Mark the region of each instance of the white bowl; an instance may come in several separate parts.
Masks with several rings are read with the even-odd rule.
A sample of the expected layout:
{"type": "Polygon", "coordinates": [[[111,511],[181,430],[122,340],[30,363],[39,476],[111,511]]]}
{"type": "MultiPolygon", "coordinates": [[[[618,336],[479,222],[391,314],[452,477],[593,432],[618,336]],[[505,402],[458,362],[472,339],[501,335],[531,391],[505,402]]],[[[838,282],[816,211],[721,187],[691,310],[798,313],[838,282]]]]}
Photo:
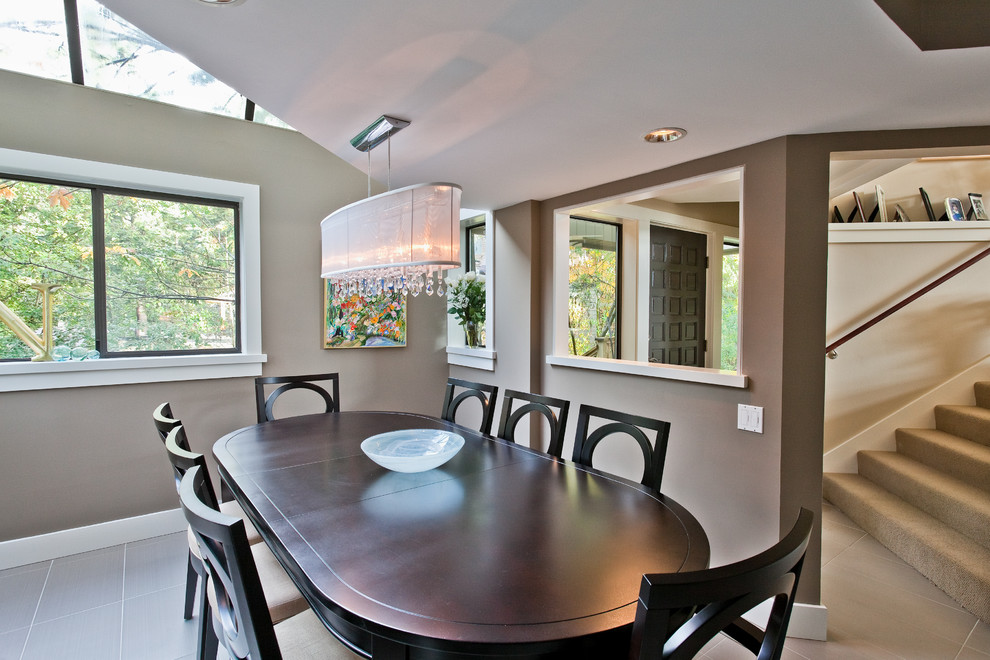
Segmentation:
{"type": "Polygon", "coordinates": [[[458,434],[443,430],[431,429],[408,429],[379,434],[365,439],[360,445],[363,452],[376,463],[390,470],[409,473],[426,471],[440,466],[452,458],[464,445],[464,438],[458,434]]]}

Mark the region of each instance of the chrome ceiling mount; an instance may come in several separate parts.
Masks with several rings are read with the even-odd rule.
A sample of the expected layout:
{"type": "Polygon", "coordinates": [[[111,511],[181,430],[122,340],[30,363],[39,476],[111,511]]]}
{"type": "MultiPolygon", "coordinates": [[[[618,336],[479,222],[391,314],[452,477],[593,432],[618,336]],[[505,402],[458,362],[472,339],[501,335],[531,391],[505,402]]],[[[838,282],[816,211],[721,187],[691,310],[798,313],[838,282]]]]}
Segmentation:
{"type": "Polygon", "coordinates": [[[409,121],[404,120],[389,116],[383,115],[349,141],[355,149],[364,152],[371,150],[403,128],[409,125],[409,121]]]}

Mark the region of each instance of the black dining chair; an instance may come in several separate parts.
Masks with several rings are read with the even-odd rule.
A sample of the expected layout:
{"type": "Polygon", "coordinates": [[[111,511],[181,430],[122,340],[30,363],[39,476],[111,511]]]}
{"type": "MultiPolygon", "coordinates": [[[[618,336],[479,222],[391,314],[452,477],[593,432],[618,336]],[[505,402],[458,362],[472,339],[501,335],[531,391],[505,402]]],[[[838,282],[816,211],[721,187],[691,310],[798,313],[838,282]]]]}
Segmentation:
{"type": "Polygon", "coordinates": [[[168,434],[172,429],[181,424],[180,420],[174,417],[169,402],[163,402],[154,409],[152,414],[153,418],[153,422],[160,436],[163,443],[168,434]]]}
{"type": "Polygon", "coordinates": [[[792,529],[781,541],[756,556],[731,564],[711,569],[678,573],[646,574],[642,579],[629,656],[629,660],[687,660],[695,657],[712,638],[722,631],[762,660],[780,660],[815,515],[809,509],[802,508],[792,529]],[[772,597],[773,603],[766,627],[761,628],[741,618],[748,611],[772,597]]]}
{"type": "MultiPolygon", "coordinates": [[[[274,621],[280,621],[305,610],[308,604],[265,543],[250,543],[247,534],[247,524],[243,518],[220,512],[214,490],[210,481],[204,455],[181,448],[182,425],[179,425],[167,436],[165,447],[177,479],[177,491],[181,491],[182,479],[192,470],[199,470],[200,476],[196,487],[197,499],[218,514],[239,522],[245,542],[261,575],[260,580],[265,586],[266,605],[274,621]]],[[[202,553],[202,546],[190,531],[190,557],[199,578],[200,623],[198,645],[199,657],[211,658],[216,656],[210,654],[210,647],[216,643],[212,636],[210,605],[207,590],[208,573],[202,553]]]]}
{"type": "Polygon", "coordinates": [[[259,660],[324,658],[328,660],[341,660],[363,657],[352,652],[333,636],[301,598],[302,608],[290,616],[276,619],[267,600],[271,586],[264,580],[254,547],[248,544],[242,520],[221,514],[208,504],[209,496],[204,466],[194,466],[187,471],[180,484],[179,493],[181,506],[200,549],[209,584],[206,592],[213,632],[212,645],[205,650],[211,659],[216,656],[218,642],[222,644],[230,658],[259,660]]]}
{"type": "Polygon", "coordinates": [[[500,419],[496,436],[516,443],[515,430],[519,422],[527,415],[532,414],[536,420],[541,416],[549,423],[550,436],[547,453],[558,458],[562,458],[564,435],[570,402],[562,399],[507,389],[503,394],[500,419]],[[518,401],[523,403],[513,410],[514,404],[518,401]]]}
{"type": "Polygon", "coordinates": [[[441,418],[450,422],[455,422],[456,412],[463,403],[471,399],[477,399],[481,405],[481,419],[479,431],[486,434],[490,434],[494,418],[495,406],[498,390],[496,386],[449,377],[447,381],[441,414],[441,418]]]}
{"type": "Polygon", "coordinates": [[[339,373],[334,373],[307,375],[259,377],[255,379],[256,407],[258,424],[275,420],[274,405],[279,396],[288,391],[296,389],[303,389],[315,392],[321,397],[325,404],[325,412],[336,412],[340,410],[339,399],[339,373]],[[331,388],[330,392],[316,383],[328,381],[331,388]],[[278,385],[274,390],[266,392],[267,386],[278,385]]]}
{"type": "MultiPolygon", "coordinates": [[[[197,568],[198,563],[191,550],[188,553],[186,572],[186,585],[183,617],[187,620],[192,619],[196,593],[196,586],[200,578],[200,572],[197,568]]],[[[181,421],[174,417],[169,402],[163,402],[154,409],[152,415],[154,424],[163,444],[172,430],[181,425],[181,421]]],[[[182,443],[180,447],[188,452],[189,448],[184,432],[177,436],[176,441],[182,443]]],[[[178,479],[175,486],[178,487],[178,479]]]]}
{"type": "Polygon", "coordinates": [[[595,450],[605,438],[614,435],[627,436],[636,442],[642,453],[644,461],[644,468],[641,483],[659,494],[661,485],[671,423],[665,421],[582,404],[579,413],[572,459],[576,463],[591,467],[595,450]],[[643,429],[654,432],[654,438],[652,444],[643,429]],[[605,422],[592,430],[591,425],[592,420],[605,422]]]}

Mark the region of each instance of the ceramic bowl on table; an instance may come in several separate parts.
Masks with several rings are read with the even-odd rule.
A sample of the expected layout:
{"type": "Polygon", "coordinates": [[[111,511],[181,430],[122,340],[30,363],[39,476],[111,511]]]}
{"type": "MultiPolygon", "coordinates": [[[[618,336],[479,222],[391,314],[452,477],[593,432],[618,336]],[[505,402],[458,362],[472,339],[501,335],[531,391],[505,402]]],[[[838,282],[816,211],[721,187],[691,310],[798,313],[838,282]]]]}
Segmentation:
{"type": "Polygon", "coordinates": [[[434,429],[406,429],[379,434],[365,439],[361,444],[361,450],[376,463],[390,470],[401,472],[421,472],[441,466],[453,457],[464,445],[464,437],[450,431],[434,429]]]}

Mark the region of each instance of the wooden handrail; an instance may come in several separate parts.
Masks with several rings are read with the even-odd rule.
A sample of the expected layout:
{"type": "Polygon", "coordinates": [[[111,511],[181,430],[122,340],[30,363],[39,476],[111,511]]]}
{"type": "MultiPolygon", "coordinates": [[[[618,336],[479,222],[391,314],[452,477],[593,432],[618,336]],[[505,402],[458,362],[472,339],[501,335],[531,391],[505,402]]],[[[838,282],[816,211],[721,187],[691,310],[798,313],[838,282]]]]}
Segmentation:
{"type": "Polygon", "coordinates": [[[990,255],[990,246],[932,282],[898,302],[843,336],[825,348],[826,355],[833,359],[835,349],[866,330],[922,296],[971,266],[990,255]]]}

